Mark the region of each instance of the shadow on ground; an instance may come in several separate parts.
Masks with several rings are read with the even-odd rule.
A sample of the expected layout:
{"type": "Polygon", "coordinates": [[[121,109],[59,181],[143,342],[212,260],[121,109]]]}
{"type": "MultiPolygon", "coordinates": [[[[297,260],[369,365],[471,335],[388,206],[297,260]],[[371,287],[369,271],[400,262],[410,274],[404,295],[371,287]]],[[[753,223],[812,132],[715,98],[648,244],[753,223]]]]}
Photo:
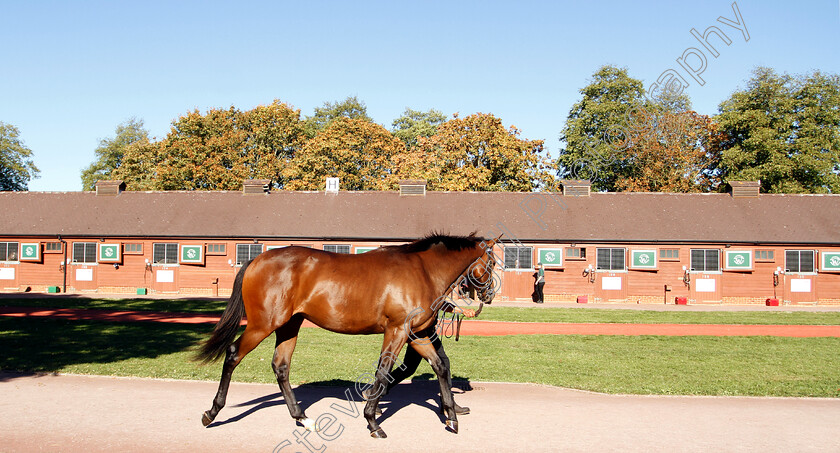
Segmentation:
{"type": "MultiPolygon", "coordinates": [[[[56,372],[68,365],[88,363],[109,363],[134,358],[152,358],[188,349],[204,338],[209,329],[207,325],[173,325],[150,323],[114,323],[91,321],[75,321],[50,319],[0,318],[0,370],[11,370],[29,372],[56,372]]],[[[0,375],[0,380],[7,379],[0,375]]]]}
{"type": "MultiPolygon", "coordinates": [[[[406,406],[414,404],[426,408],[444,423],[445,419],[440,413],[439,404],[439,386],[436,380],[430,380],[432,374],[427,373],[414,376],[411,382],[396,386],[391,392],[380,399],[379,405],[382,410],[382,415],[377,416],[377,420],[381,423],[406,406]]],[[[294,389],[296,397],[303,410],[326,398],[338,399],[348,404],[339,403],[342,408],[349,413],[358,413],[357,417],[362,421],[365,401],[356,390],[356,382],[335,379],[300,385],[294,389]]],[[[220,413],[221,417],[207,427],[211,428],[237,422],[259,411],[277,406],[283,406],[283,416],[289,416],[285,408],[286,404],[281,392],[278,391],[249,401],[229,406],[220,413]]],[[[459,380],[457,376],[453,384],[453,393],[457,401],[458,395],[474,389],[468,380],[459,380]]],[[[306,414],[315,419],[319,414],[306,414]]]]}

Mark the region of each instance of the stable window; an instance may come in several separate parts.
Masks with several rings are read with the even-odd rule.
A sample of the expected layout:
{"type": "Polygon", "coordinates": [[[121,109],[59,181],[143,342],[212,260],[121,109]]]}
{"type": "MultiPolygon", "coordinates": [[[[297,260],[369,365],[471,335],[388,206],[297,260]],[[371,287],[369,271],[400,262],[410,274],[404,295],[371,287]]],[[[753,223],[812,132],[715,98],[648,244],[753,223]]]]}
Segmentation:
{"type": "Polygon", "coordinates": [[[155,243],[153,246],[153,264],[178,264],[178,243],[155,243]]]}
{"type": "Polygon", "coordinates": [[[674,261],[679,260],[679,249],[660,249],[659,256],[660,260],[670,260],[674,261]]]}
{"type": "Polygon", "coordinates": [[[63,250],[61,242],[46,242],[44,248],[45,253],[59,253],[63,250]]]}
{"type": "Polygon", "coordinates": [[[775,260],[774,255],[774,250],[755,250],[754,255],[755,261],[771,261],[771,262],[775,260]]]}
{"type": "Polygon", "coordinates": [[[504,247],[504,255],[505,269],[532,269],[532,265],[533,247],[504,247]]]}
{"type": "Polygon", "coordinates": [[[236,253],[236,265],[243,265],[248,262],[252,260],[262,253],[263,249],[263,244],[237,244],[236,253]]]}
{"type": "Polygon", "coordinates": [[[19,242],[0,242],[0,261],[9,261],[14,262],[18,261],[19,257],[19,242]]]}
{"type": "Polygon", "coordinates": [[[815,254],[814,250],[785,250],[785,268],[786,272],[799,273],[810,273],[815,271],[815,254]]]}
{"type": "Polygon", "coordinates": [[[123,246],[124,253],[129,254],[142,254],[143,250],[143,243],[125,243],[123,246]]]}
{"type": "Polygon", "coordinates": [[[208,243],[207,246],[207,255],[226,255],[226,243],[208,243]]]}
{"type": "Polygon", "coordinates": [[[586,248],[580,247],[567,247],[566,250],[566,259],[586,259],[586,248]]]}
{"type": "Polygon", "coordinates": [[[716,249],[691,249],[691,271],[702,272],[715,272],[720,270],[720,250],[716,249]]]}
{"type": "Polygon", "coordinates": [[[613,271],[620,270],[625,270],[625,264],[626,248],[596,248],[596,269],[601,270],[609,270],[613,271]]]}
{"type": "Polygon", "coordinates": [[[331,244],[327,244],[323,246],[324,251],[333,252],[331,253],[350,254],[350,245],[341,245],[331,244]]]}
{"type": "Polygon", "coordinates": [[[96,263],[96,252],[97,244],[94,242],[77,242],[73,244],[73,248],[72,263],[96,263]]]}

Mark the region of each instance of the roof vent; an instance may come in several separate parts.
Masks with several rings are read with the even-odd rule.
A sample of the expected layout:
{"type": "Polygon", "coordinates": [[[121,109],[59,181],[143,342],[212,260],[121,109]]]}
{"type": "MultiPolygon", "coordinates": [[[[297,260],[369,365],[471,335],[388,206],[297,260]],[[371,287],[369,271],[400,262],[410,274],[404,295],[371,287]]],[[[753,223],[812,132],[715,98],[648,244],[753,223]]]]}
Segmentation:
{"type": "Polygon", "coordinates": [[[755,181],[728,181],[731,188],[731,194],[733,198],[758,197],[759,195],[761,183],[759,179],[755,181]]]}
{"type": "Polygon", "coordinates": [[[400,196],[408,196],[415,195],[424,196],[426,192],[426,180],[399,180],[400,196]]]}
{"type": "Polygon", "coordinates": [[[126,184],[121,180],[98,180],[95,184],[96,195],[108,195],[115,196],[119,194],[126,189],[126,184]]]}
{"type": "Polygon", "coordinates": [[[563,196],[585,197],[589,197],[590,193],[591,181],[587,180],[563,179],[561,182],[563,189],[563,196]]]}
{"type": "Polygon", "coordinates": [[[265,194],[269,193],[271,180],[267,179],[247,179],[243,181],[243,194],[265,194]]]}

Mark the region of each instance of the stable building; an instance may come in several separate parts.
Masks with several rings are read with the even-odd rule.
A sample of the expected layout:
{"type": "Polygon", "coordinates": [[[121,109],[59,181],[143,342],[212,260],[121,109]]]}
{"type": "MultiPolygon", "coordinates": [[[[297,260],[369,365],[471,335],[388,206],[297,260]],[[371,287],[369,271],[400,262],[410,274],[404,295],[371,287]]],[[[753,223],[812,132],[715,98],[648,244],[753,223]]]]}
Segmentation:
{"type": "Polygon", "coordinates": [[[428,192],[423,181],[403,181],[399,191],[365,192],[339,191],[333,179],[324,191],[270,192],[268,180],[246,180],[241,191],[182,191],[148,192],[128,191],[121,181],[100,181],[92,192],[1,192],[0,201],[5,216],[0,217],[0,292],[46,292],[223,296],[230,294],[236,272],[243,263],[272,248],[299,245],[341,253],[363,253],[379,246],[404,243],[434,232],[463,235],[475,232],[487,238],[505,234],[496,248],[501,300],[532,301],[535,265],[540,262],[546,267],[546,301],[617,303],[764,304],[769,299],[786,304],[840,304],[840,195],[759,194],[759,182],[733,182],[729,193],[680,194],[666,193],[592,193],[588,181],[564,180],[562,193],[428,192]]]}

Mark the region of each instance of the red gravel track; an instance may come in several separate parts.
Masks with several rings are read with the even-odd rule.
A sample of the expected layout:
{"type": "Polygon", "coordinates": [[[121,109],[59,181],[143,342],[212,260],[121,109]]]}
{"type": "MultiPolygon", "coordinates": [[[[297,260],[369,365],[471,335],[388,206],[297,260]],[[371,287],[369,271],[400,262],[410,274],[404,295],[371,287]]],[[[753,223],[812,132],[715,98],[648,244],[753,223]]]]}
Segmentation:
{"type": "MultiPolygon", "coordinates": [[[[708,324],[638,324],[606,323],[560,323],[510,322],[470,320],[462,324],[461,335],[490,336],[533,334],[579,335],[613,335],[710,336],[768,336],[791,337],[840,337],[840,326],[810,325],[730,325],[708,324]]],[[[219,318],[215,315],[180,313],[164,313],[140,311],[119,311],[84,309],[63,309],[20,307],[0,307],[0,316],[37,318],[42,317],[75,320],[92,320],[122,322],[158,322],[186,324],[216,323],[219,318]]],[[[316,327],[311,323],[306,321],[302,327],[316,327]]]]}

